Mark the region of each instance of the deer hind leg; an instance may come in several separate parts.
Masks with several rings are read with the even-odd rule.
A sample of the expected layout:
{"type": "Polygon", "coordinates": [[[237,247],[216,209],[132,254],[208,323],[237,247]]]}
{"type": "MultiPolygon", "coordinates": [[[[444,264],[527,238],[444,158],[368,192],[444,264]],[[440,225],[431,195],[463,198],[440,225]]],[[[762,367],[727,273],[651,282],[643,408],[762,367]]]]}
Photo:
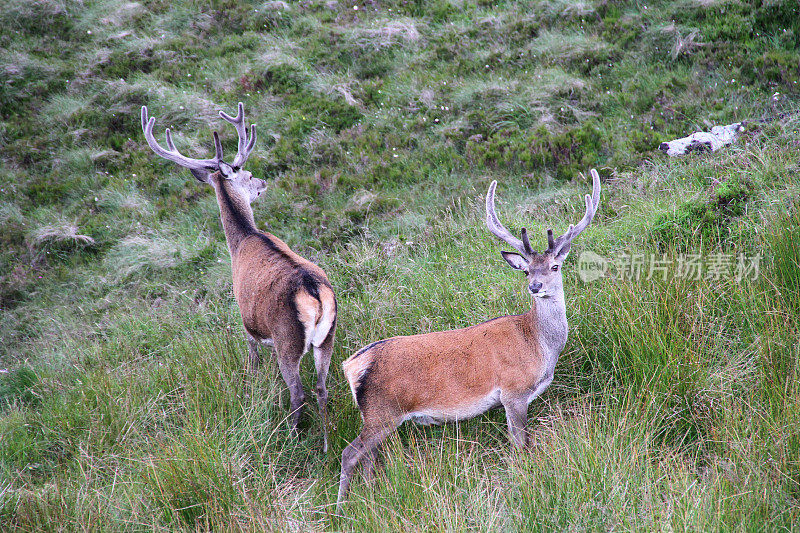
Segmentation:
{"type": "Polygon", "coordinates": [[[305,397],[301,382],[299,369],[302,352],[297,353],[297,350],[291,350],[283,346],[279,347],[276,345],[278,364],[279,369],[284,381],[289,389],[290,399],[290,413],[292,424],[292,431],[296,436],[299,431],[299,424],[305,397]]]}
{"type": "Polygon", "coordinates": [[[328,431],[329,421],[327,406],[328,394],[326,383],[333,347],[333,332],[331,332],[322,345],[313,347],[316,373],[317,377],[315,389],[321,420],[323,435],[323,453],[327,453],[329,445],[328,431]]]}
{"type": "Polygon", "coordinates": [[[362,466],[364,478],[367,483],[371,483],[374,479],[375,462],[377,462],[381,446],[381,444],[377,444],[370,452],[366,454],[362,460],[362,466]]]}
{"type": "Polygon", "coordinates": [[[257,373],[261,363],[261,357],[258,351],[258,347],[259,341],[248,333],[246,335],[248,343],[248,357],[246,363],[246,369],[247,373],[253,375],[257,373]]]}
{"type": "Polygon", "coordinates": [[[397,426],[397,423],[390,425],[384,425],[377,428],[364,428],[358,437],[351,442],[344,450],[342,454],[342,463],[339,488],[337,500],[337,513],[341,513],[341,507],[347,494],[352,476],[355,469],[358,464],[362,459],[369,458],[370,463],[374,464],[374,454],[377,453],[377,448],[397,426]]]}

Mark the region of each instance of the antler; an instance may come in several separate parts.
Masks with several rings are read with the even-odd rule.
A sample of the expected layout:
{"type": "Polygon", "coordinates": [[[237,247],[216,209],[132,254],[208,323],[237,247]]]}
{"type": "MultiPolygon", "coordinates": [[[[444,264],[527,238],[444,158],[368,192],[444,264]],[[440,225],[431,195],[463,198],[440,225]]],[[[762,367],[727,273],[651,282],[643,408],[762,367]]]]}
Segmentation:
{"type": "Polygon", "coordinates": [[[600,196],[600,181],[598,173],[595,169],[591,169],[590,173],[592,177],[593,184],[592,195],[585,195],[586,209],[584,216],[576,225],[570,225],[566,232],[553,241],[552,234],[552,229],[548,229],[548,251],[551,251],[556,256],[568,249],[571,243],[591,222],[599,206],[600,196]]]}
{"type": "Polygon", "coordinates": [[[497,181],[493,180],[489,187],[486,198],[486,222],[489,230],[496,236],[514,248],[525,257],[529,257],[533,255],[528,238],[526,229],[522,228],[522,240],[515,238],[502,224],[496,215],[494,198],[497,181]]]}
{"type": "Polygon", "coordinates": [[[216,132],[214,132],[215,149],[216,153],[214,159],[195,159],[186,157],[179,153],[174,144],[171,137],[171,132],[169,128],[166,129],[166,141],[168,149],[164,149],[155,139],[152,132],[155,122],[155,117],[148,118],[148,110],[146,106],[142,106],[141,111],[141,117],[142,127],[148,144],[157,155],[174,162],[181,166],[194,171],[205,170],[209,170],[213,171],[219,168],[219,165],[222,160],[222,150],[220,141],[216,132]]]}
{"type": "MultiPolygon", "coordinates": [[[[590,173],[592,177],[593,187],[591,196],[585,194],[586,211],[582,219],[575,225],[570,225],[567,231],[562,235],[554,239],[552,228],[547,230],[548,248],[544,251],[557,256],[567,251],[571,243],[591,222],[599,206],[600,196],[600,182],[599,175],[595,169],[591,169],[590,173]]],[[[522,255],[529,258],[535,254],[531,247],[526,229],[522,228],[521,232],[522,240],[515,238],[500,222],[496,214],[494,198],[497,182],[493,181],[489,187],[486,198],[486,220],[488,228],[493,234],[513,247],[522,255]]]]}
{"type": "Polygon", "coordinates": [[[220,110],[219,114],[221,117],[235,126],[238,134],[238,147],[237,154],[232,164],[233,168],[241,168],[246,162],[250,154],[254,147],[256,140],[256,128],[255,124],[251,124],[251,135],[248,140],[247,129],[244,122],[244,118],[243,103],[239,102],[237,116],[234,118],[220,110]]]}

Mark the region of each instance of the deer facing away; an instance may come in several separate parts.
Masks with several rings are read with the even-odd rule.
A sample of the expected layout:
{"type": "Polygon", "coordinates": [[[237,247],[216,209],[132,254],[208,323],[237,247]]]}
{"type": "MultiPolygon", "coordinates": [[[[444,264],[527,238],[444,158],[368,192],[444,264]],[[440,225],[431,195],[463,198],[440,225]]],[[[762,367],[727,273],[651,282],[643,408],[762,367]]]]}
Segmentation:
{"type": "Polygon", "coordinates": [[[234,125],[238,134],[238,152],[230,165],[224,161],[218,132],[213,133],[216,155],[211,159],[191,159],[180,154],[172,141],[170,129],[166,130],[167,150],[160,146],[153,136],[154,118],[148,118],[148,109],[143,106],[141,112],[142,127],[148,144],[156,154],[190,170],[196,179],[214,187],[227,244],[231,255],[234,293],[248,338],[248,368],[254,372],[260,364],[259,343],[274,346],[280,372],[289,389],[293,430],[296,434],[305,397],[299,374],[300,359],[312,346],[317,377],[315,390],[323,426],[323,451],[328,452],[328,425],[326,380],[333,347],[337,314],[336,298],[325,272],[319,267],[295,253],[282,241],[273,235],[256,229],[251,204],[266,188],[266,183],[243,168],[256,142],[255,125],[251,125],[249,137],[244,119],[243,104],[239,103],[236,118],[220,112],[222,118],[234,125]]]}
{"type": "Polygon", "coordinates": [[[568,329],[562,279],[561,266],[569,252],[571,243],[590,223],[600,203],[600,180],[596,170],[592,169],[592,196],[586,195],[586,211],[581,221],[554,240],[552,229],[548,229],[548,248],[539,254],[531,248],[526,229],[521,230],[521,240],[514,237],[500,222],[495,212],[494,201],[496,181],[491,182],[486,198],[486,220],[489,230],[517,251],[501,253],[510,266],[526,273],[529,291],[534,297],[533,307],[525,314],[499,317],[464,329],[390,338],[370,344],[344,361],[343,368],[363,421],[361,433],[343,450],[337,509],[341,509],[355,467],[363,460],[366,475],[370,478],[378,447],[402,422],[411,419],[427,424],[471,418],[501,404],[506,412],[509,435],[515,446],[522,447],[526,444],[527,407],[551,384],[558,356],[566,344],[568,329]]]}

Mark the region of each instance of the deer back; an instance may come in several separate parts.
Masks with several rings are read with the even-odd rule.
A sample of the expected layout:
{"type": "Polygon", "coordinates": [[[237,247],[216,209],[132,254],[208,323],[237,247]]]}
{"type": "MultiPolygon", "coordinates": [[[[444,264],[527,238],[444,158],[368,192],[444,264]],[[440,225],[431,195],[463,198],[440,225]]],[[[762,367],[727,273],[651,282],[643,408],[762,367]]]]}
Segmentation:
{"type": "Polygon", "coordinates": [[[496,391],[522,392],[536,384],[545,372],[546,362],[539,345],[537,327],[529,312],[523,315],[505,316],[462,329],[391,338],[371,344],[349,358],[343,366],[357,404],[362,410],[370,402],[378,402],[391,409],[395,406],[405,413],[436,411],[444,419],[458,419],[470,416],[475,408],[496,391]]]}

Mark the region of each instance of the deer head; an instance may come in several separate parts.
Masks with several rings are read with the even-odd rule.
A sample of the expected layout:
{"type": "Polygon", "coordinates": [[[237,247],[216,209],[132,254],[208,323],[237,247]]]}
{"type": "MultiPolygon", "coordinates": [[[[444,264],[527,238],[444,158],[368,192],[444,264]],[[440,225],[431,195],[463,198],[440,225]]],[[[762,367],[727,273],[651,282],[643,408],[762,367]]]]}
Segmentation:
{"type": "Polygon", "coordinates": [[[590,170],[593,182],[592,195],[585,195],[586,210],[584,215],[577,225],[570,225],[565,233],[554,239],[553,229],[547,229],[548,247],[542,252],[537,252],[532,249],[525,227],[521,231],[521,239],[517,239],[501,223],[496,215],[494,198],[497,182],[493,181],[489,187],[486,199],[487,226],[493,234],[514,248],[516,252],[501,251],[502,256],[510,266],[524,272],[528,281],[528,290],[534,296],[542,298],[551,297],[563,293],[563,285],[561,267],[569,252],[571,243],[591,222],[598,208],[600,199],[600,179],[596,170],[590,170]]]}
{"type": "Polygon", "coordinates": [[[141,107],[141,121],[146,140],[153,151],[158,155],[188,169],[197,180],[213,185],[212,175],[218,173],[221,178],[229,181],[233,186],[249,203],[256,199],[266,188],[266,181],[254,178],[250,172],[242,169],[254,147],[256,140],[256,129],[255,124],[251,125],[249,137],[244,121],[243,103],[239,102],[237,117],[232,117],[221,111],[219,113],[222,118],[234,125],[238,134],[238,152],[230,165],[223,160],[222,148],[218,133],[213,131],[216,156],[210,159],[195,159],[184,156],[177,150],[172,140],[170,128],[166,128],[166,139],[167,149],[161,147],[152,134],[155,121],[155,117],[148,117],[148,110],[146,106],[141,107]]]}

